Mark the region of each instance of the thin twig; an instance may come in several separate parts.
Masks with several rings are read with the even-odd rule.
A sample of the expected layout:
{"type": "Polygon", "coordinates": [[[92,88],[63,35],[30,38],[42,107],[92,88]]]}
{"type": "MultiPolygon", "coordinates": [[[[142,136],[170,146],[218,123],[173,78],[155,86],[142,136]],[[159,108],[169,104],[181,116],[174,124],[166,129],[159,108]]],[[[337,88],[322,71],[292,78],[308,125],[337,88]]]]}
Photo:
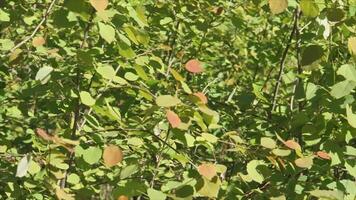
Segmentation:
{"type": "Polygon", "coordinates": [[[42,19],[39,24],[38,24],[34,30],[31,35],[27,36],[27,37],[12,48],[9,51],[10,53],[14,51],[16,49],[22,46],[23,45],[35,36],[38,31],[42,25],[47,19],[49,15],[57,0],[53,0],[49,6],[44,14],[43,18],[42,19]]]}
{"type": "MultiPolygon", "coordinates": [[[[75,139],[76,135],[77,132],[79,128],[80,116],[80,108],[81,106],[79,98],[76,100],[76,104],[74,112],[74,119],[71,136],[71,139],[75,139]]],[[[84,30],[84,33],[82,42],[80,46],[80,49],[84,48],[87,40],[91,25],[94,15],[94,10],[92,10],[89,21],[87,25],[84,30]]],[[[81,84],[80,79],[81,81],[81,73],[79,67],[77,67],[76,70],[76,88],[79,95],[80,90],[81,90],[80,86],[81,84]]],[[[66,183],[69,172],[69,167],[64,173],[64,178],[60,180],[59,184],[61,189],[65,188],[66,183]]],[[[68,166],[70,167],[72,164],[74,160],[74,152],[71,152],[69,156],[68,166]]]]}
{"type": "Polygon", "coordinates": [[[282,55],[282,59],[281,59],[279,71],[276,85],[274,89],[273,96],[273,101],[269,115],[271,116],[271,114],[275,109],[280,86],[283,73],[285,66],[285,62],[287,55],[289,49],[294,35],[296,31],[297,26],[298,8],[296,8],[294,16],[294,23],[289,39],[282,55]]]}

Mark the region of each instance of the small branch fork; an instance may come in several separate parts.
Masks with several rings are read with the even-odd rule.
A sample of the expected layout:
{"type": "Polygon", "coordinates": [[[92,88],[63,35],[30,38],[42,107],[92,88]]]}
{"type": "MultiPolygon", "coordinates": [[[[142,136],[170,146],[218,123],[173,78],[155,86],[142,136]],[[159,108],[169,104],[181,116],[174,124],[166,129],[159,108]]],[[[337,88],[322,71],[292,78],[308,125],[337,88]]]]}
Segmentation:
{"type": "Polygon", "coordinates": [[[8,51],[11,53],[12,52],[26,43],[35,36],[38,31],[40,28],[46,21],[54,6],[57,1],[58,0],[52,0],[51,4],[49,6],[44,14],[43,18],[42,19],[39,24],[38,24],[34,30],[31,35],[27,36],[27,37],[12,48],[8,51]]]}
{"type": "Polygon", "coordinates": [[[285,66],[285,62],[287,55],[288,52],[291,45],[292,40],[297,30],[298,19],[299,15],[299,8],[296,8],[294,14],[294,24],[286,46],[283,52],[282,57],[280,64],[278,76],[276,85],[274,89],[273,96],[272,104],[271,109],[269,115],[270,117],[275,108],[276,108],[277,100],[278,95],[282,77],[285,66]]]}

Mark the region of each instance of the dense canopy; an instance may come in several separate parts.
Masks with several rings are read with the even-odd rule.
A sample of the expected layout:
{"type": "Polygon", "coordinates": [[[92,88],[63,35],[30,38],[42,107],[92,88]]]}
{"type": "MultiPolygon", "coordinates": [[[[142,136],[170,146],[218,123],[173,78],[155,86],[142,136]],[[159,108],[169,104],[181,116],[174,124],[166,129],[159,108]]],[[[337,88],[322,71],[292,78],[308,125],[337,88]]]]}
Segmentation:
{"type": "Polygon", "coordinates": [[[198,199],[314,199],[355,200],[356,194],[356,0],[0,0],[0,199],[64,199],[119,199],[181,200],[198,199]]]}

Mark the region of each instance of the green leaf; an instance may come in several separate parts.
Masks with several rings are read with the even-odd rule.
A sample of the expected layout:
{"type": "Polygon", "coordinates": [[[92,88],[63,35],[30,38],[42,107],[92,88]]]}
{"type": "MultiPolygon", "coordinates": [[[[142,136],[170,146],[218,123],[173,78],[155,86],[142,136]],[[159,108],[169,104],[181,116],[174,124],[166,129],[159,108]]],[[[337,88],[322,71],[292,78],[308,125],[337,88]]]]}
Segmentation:
{"type": "Polygon", "coordinates": [[[351,127],[356,128],[356,113],[355,115],[352,111],[352,107],[351,107],[348,105],[346,105],[346,108],[347,120],[350,126],[353,126],[351,127]]]}
{"type": "Polygon", "coordinates": [[[72,184],[76,184],[80,182],[80,177],[76,174],[72,173],[68,176],[67,181],[67,182],[72,184]]]}
{"type": "Polygon", "coordinates": [[[339,8],[331,8],[327,9],[327,19],[331,22],[338,22],[342,20],[344,18],[345,14],[343,10],[339,8]]]}
{"type": "Polygon", "coordinates": [[[355,178],[356,178],[356,162],[353,162],[353,167],[351,163],[352,162],[346,161],[345,163],[345,167],[349,174],[355,178]]]}
{"type": "Polygon", "coordinates": [[[336,190],[314,190],[309,192],[311,195],[317,197],[321,199],[330,200],[344,200],[344,195],[342,191],[336,190]]]}
{"type": "Polygon", "coordinates": [[[99,66],[96,70],[103,78],[111,80],[115,78],[116,73],[113,67],[109,65],[102,65],[104,66],[99,66]]]}
{"type": "Polygon", "coordinates": [[[134,164],[133,165],[129,165],[123,168],[120,173],[120,178],[123,179],[124,179],[130,176],[136,172],[137,172],[138,168],[138,166],[134,164]]]}
{"type": "Polygon", "coordinates": [[[139,77],[135,74],[131,72],[127,72],[127,74],[126,72],[124,76],[125,78],[126,79],[130,81],[136,81],[139,77]]]}
{"type": "Polygon", "coordinates": [[[100,148],[94,147],[89,147],[89,148],[84,150],[82,155],[85,162],[86,162],[91,165],[97,163],[100,159],[102,156],[102,150],[100,148]]]}
{"type": "Polygon", "coordinates": [[[7,51],[14,47],[14,45],[15,45],[13,41],[8,39],[0,39],[1,49],[3,51],[7,51]]]}
{"type": "Polygon", "coordinates": [[[9,18],[10,15],[1,9],[0,10],[0,21],[7,22],[11,21],[10,20],[10,16],[9,18]]]}
{"type": "Polygon", "coordinates": [[[200,178],[202,179],[198,179],[197,183],[195,186],[197,193],[202,196],[212,198],[217,198],[221,186],[221,182],[219,178],[217,177],[213,178],[211,181],[204,177],[200,178]]]}
{"type": "Polygon", "coordinates": [[[202,133],[201,137],[205,139],[207,142],[211,143],[215,143],[219,140],[218,139],[215,135],[208,133],[202,133]]]}
{"type": "Polygon", "coordinates": [[[95,105],[96,100],[91,97],[93,96],[89,95],[91,94],[85,91],[81,91],[83,92],[80,92],[80,97],[81,101],[84,105],[91,106],[95,105]]]}
{"type": "Polygon", "coordinates": [[[272,153],[278,156],[283,157],[287,156],[291,154],[291,150],[279,149],[274,149],[273,148],[272,153]]]}
{"type": "Polygon", "coordinates": [[[129,46],[125,43],[121,41],[118,42],[119,48],[119,54],[124,57],[130,59],[130,58],[134,58],[136,55],[135,53],[130,46],[129,46]]]}
{"type": "Polygon", "coordinates": [[[276,143],[273,139],[266,137],[262,137],[261,140],[261,145],[266,148],[272,149],[276,148],[276,143]]]}
{"type": "Polygon", "coordinates": [[[177,97],[174,97],[170,95],[161,95],[156,98],[156,103],[158,106],[165,107],[172,107],[177,105],[181,103],[181,99],[180,101],[177,97]]]}
{"type": "Polygon", "coordinates": [[[46,66],[41,68],[40,68],[36,75],[35,80],[39,81],[43,84],[47,83],[49,80],[51,76],[50,75],[53,70],[53,68],[48,66],[46,66]]]}
{"type": "Polygon", "coordinates": [[[252,180],[256,182],[261,183],[264,181],[264,178],[262,174],[258,171],[257,167],[261,165],[265,165],[263,161],[257,160],[254,160],[250,161],[247,165],[247,171],[248,175],[252,178],[252,180]]]}
{"type": "Polygon", "coordinates": [[[320,59],[323,55],[323,49],[318,45],[312,45],[305,48],[302,53],[301,60],[301,65],[304,66],[312,64],[316,61],[320,59]]]}
{"type": "Polygon", "coordinates": [[[303,13],[303,15],[310,17],[315,17],[319,15],[319,8],[316,2],[314,1],[316,0],[301,0],[300,3],[300,7],[303,13]]]}
{"type": "Polygon", "coordinates": [[[160,191],[150,188],[147,189],[147,194],[150,200],[165,200],[167,197],[167,195],[160,191]]]}
{"type": "Polygon", "coordinates": [[[340,75],[345,76],[343,77],[347,80],[356,81],[356,69],[354,65],[349,64],[345,64],[343,65],[337,70],[337,74],[340,75]]]}
{"type": "Polygon", "coordinates": [[[145,8],[143,6],[139,6],[135,9],[131,7],[128,7],[128,9],[130,17],[131,17],[142,27],[148,26],[147,20],[145,14],[145,8]]]}
{"type": "Polygon", "coordinates": [[[100,22],[98,23],[99,27],[99,33],[102,38],[109,43],[113,42],[114,40],[115,42],[115,30],[112,26],[104,24],[105,23],[100,22]]]}
{"type": "Polygon", "coordinates": [[[352,90],[356,87],[356,82],[348,80],[347,80],[340,82],[332,86],[330,94],[337,99],[338,99],[345,96],[350,94],[352,90]]]}

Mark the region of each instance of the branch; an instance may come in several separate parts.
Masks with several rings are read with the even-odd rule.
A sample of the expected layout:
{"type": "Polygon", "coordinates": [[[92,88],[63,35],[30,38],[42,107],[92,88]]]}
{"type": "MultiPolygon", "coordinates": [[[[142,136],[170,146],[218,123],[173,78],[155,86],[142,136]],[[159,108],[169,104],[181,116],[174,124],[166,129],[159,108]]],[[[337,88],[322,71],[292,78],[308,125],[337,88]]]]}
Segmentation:
{"type": "Polygon", "coordinates": [[[45,13],[42,19],[38,25],[36,27],[30,36],[27,37],[22,41],[9,50],[10,53],[14,51],[16,49],[22,46],[23,45],[35,36],[35,35],[38,31],[42,25],[47,19],[49,15],[57,0],[52,0],[51,4],[50,4],[45,13]]]}
{"type": "Polygon", "coordinates": [[[275,109],[280,86],[283,73],[285,66],[285,62],[287,54],[291,44],[292,40],[297,28],[298,9],[299,8],[296,8],[294,14],[294,23],[287,45],[284,50],[280,64],[280,65],[277,82],[275,88],[274,87],[273,99],[271,109],[269,114],[271,117],[271,114],[275,109]]]}
{"type": "MultiPolygon", "coordinates": [[[[80,108],[81,106],[79,98],[76,100],[76,104],[74,112],[74,121],[72,129],[71,138],[72,139],[74,139],[79,128],[80,118],[80,108]]],[[[90,29],[91,23],[93,19],[94,15],[94,10],[92,10],[90,18],[88,23],[84,30],[84,33],[83,40],[80,46],[80,49],[84,48],[90,29]]],[[[77,88],[76,88],[79,95],[80,89],[80,82],[81,78],[80,76],[81,74],[79,69],[77,66],[76,71],[76,84],[77,88]]],[[[69,172],[69,168],[65,171],[64,176],[64,178],[60,180],[59,184],[61,189],[65,188],[66,183],[68,174],[69,172]]],[[[74,152],[71,152],[69,156],[68,166],[70,167],[72,164],[74,160],[74,152]]]]}

